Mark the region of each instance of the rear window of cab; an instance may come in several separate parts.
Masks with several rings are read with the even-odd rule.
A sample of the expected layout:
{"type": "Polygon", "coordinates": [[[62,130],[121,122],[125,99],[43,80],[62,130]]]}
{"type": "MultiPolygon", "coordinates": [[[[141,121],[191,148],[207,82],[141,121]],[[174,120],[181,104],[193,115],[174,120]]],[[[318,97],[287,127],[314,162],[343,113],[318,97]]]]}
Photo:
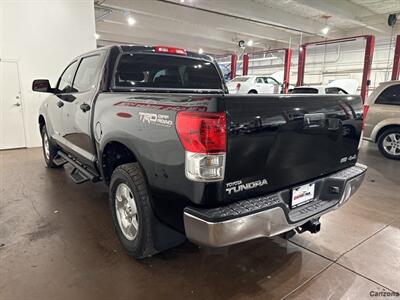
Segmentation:
{"type": "Polygon", "coordinates": [[[127,53],[122,55],[118,63],[115,74],[115,87],[135,89],[134,88],[196,89],[223,89],[221,78],[215,66],[212,62],[206,60],[187,57],[181,57],[174,55],[146,54],[137,54],[127,53]]]}

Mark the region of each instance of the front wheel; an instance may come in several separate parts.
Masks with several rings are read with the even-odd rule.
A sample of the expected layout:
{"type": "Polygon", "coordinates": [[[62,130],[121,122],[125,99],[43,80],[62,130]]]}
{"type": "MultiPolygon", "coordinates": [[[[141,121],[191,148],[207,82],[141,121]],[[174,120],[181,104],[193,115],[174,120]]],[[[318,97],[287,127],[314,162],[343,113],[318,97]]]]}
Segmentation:
{"type": "Polygon", "coordinates": [[[128,254],[138,259],[142,259],[151,256],[157,252],[153,244],[153,238],[151,220],[153,214],[145,181],[142,171],[137,163],[129,163],[117,167],[112,174],[110,185],[110,206],[112,213],[114,226],[118,237],[123,246],[127,250],[128,254]]]}
{"type": "Polygon", "coordinates": [[[400,158],[400,130],[399,128],[395,128],[393,129],[389,129],[385,131],[379,136],[378,141],[378,146],[381,153],[386,157],[392,159],[399,160],[400,158]]]}
{"type": "Polygon", "coordinates": [[[57,150],[56,146],[53,145],[48,135],[47,129],[45,125],[42,128],[41,132],[42,140],[42,146],[44,158],[47,167],[50,168],[56,168],[61,167],[54,163],[54,160],[57,154],[57,150]]]}

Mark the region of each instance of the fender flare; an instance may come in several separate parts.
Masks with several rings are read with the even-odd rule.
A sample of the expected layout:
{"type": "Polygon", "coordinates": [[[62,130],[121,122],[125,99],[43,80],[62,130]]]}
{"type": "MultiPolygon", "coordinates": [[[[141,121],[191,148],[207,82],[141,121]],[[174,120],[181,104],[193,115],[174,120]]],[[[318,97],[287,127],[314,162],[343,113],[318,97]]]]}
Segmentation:
{"type": "Polygon", "coordinates": [[[375,126],[371,134],[371,136],[370,138],[376,143],[379,136],[379,134],[385,127],[392,126],[400,126],[400,119],[398,118],[388,118],[390,119],[386,119],[380,122],[376,125],[375,126]]]}

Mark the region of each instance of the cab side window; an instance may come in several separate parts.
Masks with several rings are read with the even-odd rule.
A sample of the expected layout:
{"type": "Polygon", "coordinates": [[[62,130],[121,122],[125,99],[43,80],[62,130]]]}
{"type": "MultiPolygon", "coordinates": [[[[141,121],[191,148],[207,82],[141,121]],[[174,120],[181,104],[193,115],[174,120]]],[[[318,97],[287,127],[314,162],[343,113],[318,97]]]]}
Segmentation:
{"type": "Polygon", "coordinates": [[[96,84],[98,78],[100,59],[100,55],[94,55],[87,57],[83,58],[80,63],[73,84],[73,92],[83,92],[91,90],[96,84]]]}
{"type": "Polygon", "coordinates": [[[394,85],[385,89],[377,98],[375,103],[378,104],[396,105],[400,105],[400,85],[394,85]]]}
{"type": "Polygon", "coordinates": [[[264,77],[264,81],[269,84],[272,84],[279,85],[279,84],[274,78],[270,77],[264,77]]]}
{"type": "Polygon", "coordinates": [[[256,78],[256,83],[264,83],[264,81],[261,77],[257,77],[259,78],[256,78]]]}
{"type": "Polygon", "coordinates": [[[64,70],[64,71],[59,80],[57,88],[59,94],[60,93],[68,93],[72,92],[72,83],[73,79],[77,66],[77,61],[76,61],[72,63],[64,70]]]}

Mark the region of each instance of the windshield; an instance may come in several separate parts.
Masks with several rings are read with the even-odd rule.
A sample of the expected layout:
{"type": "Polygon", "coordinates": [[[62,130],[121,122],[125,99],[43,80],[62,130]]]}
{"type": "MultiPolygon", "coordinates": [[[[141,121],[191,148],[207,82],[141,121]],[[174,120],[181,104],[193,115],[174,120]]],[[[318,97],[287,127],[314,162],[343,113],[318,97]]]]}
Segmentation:
{"type": "Polygon", "coordinates": [[[231,80],[230,82],[244,82],[250,79],[250,77],[244,77],[240,76],[242,77],[237,77],[231,80]]]}
{"type": "Polygon", "coordinates": [[[186,57],[178,57],[169,55],[151,54],[122,54],[118,64],[115,76],[115,88],[127,88],[131,90],[137,89],[138,90],[151,90],[155,89],[168,90],[182,89],[187,90],[217,90],[219,91],[223,89],[220,76],[214,64],[205,60],[194,59],[186,57]]]}

